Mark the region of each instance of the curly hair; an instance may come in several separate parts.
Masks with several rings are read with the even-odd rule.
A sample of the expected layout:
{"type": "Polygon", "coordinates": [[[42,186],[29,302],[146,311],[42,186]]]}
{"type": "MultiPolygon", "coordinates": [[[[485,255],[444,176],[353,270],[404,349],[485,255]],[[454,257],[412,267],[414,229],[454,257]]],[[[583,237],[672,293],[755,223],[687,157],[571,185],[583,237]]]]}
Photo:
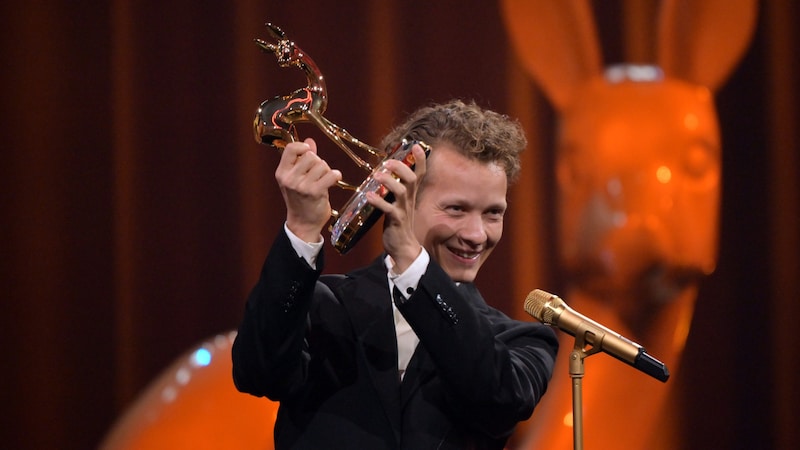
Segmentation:
{"type": "Polygon", "coordinates": [[[474,101],[467,103],[460,100],[452,100],[446,103],[425,106],[412,113],[403,124],[398,126],[385,136],[381,144],[384,149],[391,148],[403,139],[420,140],[434,148],[443,143],[451,144],[466,157],[486,163],[496,163],[504,169],[509,184],[515,182],[520,173],[520,154],[525,148],[527,141],[522,128],[518,121],[496,112],[480,108],[474,101]]]}

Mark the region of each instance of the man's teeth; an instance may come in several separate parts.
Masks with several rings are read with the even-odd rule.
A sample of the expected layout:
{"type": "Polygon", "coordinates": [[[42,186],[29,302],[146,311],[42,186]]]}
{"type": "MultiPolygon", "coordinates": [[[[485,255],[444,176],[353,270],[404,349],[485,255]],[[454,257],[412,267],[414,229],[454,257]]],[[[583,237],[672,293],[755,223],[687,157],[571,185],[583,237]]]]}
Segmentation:
{"type": "Polygon", "coordinates": [[[474,259],[478,257],[479,253],[468,252],[464,252],[455,250],[452,250],[454,254],[455,254],[460,257],[468,259],[474,259]]]}

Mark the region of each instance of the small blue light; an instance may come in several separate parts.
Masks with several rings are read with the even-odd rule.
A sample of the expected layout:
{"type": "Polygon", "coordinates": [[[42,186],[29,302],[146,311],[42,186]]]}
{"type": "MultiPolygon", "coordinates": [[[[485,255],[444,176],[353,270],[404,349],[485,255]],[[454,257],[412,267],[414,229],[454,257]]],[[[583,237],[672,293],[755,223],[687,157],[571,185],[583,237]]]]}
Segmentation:
{"type": "Polygon", "coordinates": [[[207,366],[211,361],[211,353],[204,348],[200,348],[194,353],[193,358],[195,362],[198,366],[207,366]]]}

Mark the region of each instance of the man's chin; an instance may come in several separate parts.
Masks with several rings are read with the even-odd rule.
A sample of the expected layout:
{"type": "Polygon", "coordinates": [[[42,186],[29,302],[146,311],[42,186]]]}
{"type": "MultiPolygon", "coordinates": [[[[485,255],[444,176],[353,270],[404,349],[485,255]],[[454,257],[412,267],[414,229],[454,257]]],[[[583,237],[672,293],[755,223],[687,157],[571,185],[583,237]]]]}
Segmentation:
{"type": "Polygon", "coordinates": [[[473,269],[453,268],[445,267],[444,270],[450,277],[454,282],[463,282],[470,283],[474,282],[477,274],[477,270],[473,269]]]}

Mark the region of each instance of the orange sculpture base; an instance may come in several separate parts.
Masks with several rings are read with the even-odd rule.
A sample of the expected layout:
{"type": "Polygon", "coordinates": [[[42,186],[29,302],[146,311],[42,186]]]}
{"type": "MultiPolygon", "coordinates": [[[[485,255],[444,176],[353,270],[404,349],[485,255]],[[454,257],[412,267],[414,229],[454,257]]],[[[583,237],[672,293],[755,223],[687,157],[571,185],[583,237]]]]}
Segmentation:
{"type": "Polygon", "coordinates": [[[166,449],[190,448],[195,450],[248,448],[273,449],[273,428],[277,413],[278,404],[263,398],[258,398],[238,392],[232,382],[231,348],[235,332],[219,335],[207,341],[180,357],[154,381],[150,384],[139,398],[117,422],[100,446],[101,450],[166,449]]]}

